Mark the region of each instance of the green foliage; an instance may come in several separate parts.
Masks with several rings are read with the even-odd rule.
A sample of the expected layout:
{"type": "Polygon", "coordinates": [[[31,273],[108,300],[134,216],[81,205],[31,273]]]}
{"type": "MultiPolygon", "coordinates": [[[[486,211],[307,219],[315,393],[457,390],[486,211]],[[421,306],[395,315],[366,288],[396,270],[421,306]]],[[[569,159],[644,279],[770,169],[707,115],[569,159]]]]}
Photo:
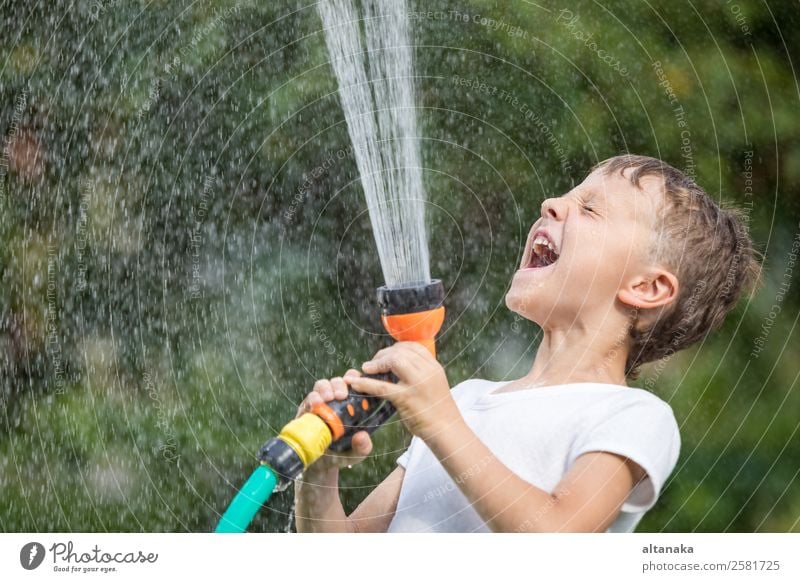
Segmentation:
{"type": "MultiPolygon", "coordinates": [[[[386,343],[371,298],[382,277],[314,4],[226,0],[158,2],[100,1],[12,3],[3,6],[0,87],[4,144],[0,229],[2,421],[0,425],[0,528],[5,531],[209,531],[251,469],[257,448],[289,418],[316,378],[342,373],[386,343]]],[[[536,330],[515,320],[502,301],[542,198],[566,192],[595,162],[623,151],[655,155],[696,174],[711,196],[747,208],[752,234],[766,254],[765,287],[733,314],[722,331],[659,367],[652,365],[640,379],[672,404],[682,428],[682,457],[658,505],[644,518],[640,531],[797,531],[800,527],[797,362],[797,270],[791,255],[798,233],[800,130],[797,83],[789,57],[800,49],[798,13],[789,3],[729,2],[700,7],[680,3],[580,2],[564,13],[560,4],[438,1],[413,4],[418,96],[432,245],[432,272],[449,286],[448,316],[439,351],[452,385],[469,377],[510,378],[527,370],[539,338],[536,330]]],[[[408,437],[396,422],[378,433],[375,456],[343,476],[344,503],[351,509],[389,472],[408,437]]],[[[291,493],[277,494],[252,527],[260,532],[286,529],[291,493]]]]}

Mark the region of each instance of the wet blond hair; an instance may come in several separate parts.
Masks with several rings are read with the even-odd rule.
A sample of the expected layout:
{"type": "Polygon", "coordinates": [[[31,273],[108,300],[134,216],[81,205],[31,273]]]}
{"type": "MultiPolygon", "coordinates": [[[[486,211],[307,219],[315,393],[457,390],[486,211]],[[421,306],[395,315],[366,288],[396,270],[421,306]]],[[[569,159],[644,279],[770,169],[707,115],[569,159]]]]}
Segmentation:
{"type": "Polygon", "coordinates": [[[620,155],[600,162],[592,170],[600,170],[609,175],[616,173],[626,176],[632,185],[642,190],[642,179],[649,177],[657,178],[663,188],[663,201],[660,205],[651,257],[673,271],[680,283],[678,298],[644,326],[639,324],[639,312],[634,313],[629,335],[630,347],[625,370],[626,376],[636,379],[641,365],[668,357],[702,339],[721,326],[742,295],[757,290],[761,281],[761,257],[749,235],[748,216],[738,208],[720,206],[692,179],[679,170],[656,158],[634,155],[620,155]]]}

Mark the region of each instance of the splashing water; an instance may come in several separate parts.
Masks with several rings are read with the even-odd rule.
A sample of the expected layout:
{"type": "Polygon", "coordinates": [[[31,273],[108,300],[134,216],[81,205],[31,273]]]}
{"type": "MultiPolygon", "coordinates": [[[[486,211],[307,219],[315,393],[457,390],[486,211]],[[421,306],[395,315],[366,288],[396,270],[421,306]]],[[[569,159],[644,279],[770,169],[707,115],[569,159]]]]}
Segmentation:
{"type": "Polygon", "coordinates": [[[425,202],[415,116],[413,64],[405,0],[362,0],[366,54],[363,48],[358,16],[353,0],[323,0],[317,5],[325,28],[325,37],[333,69],[338,81],[340,97],[362,182],[385,282],[390,287],[430,282],[429,256],[425,223],[425,202]],[[365,54],[369,69],[369,77],[365,65],[365,54]]]}

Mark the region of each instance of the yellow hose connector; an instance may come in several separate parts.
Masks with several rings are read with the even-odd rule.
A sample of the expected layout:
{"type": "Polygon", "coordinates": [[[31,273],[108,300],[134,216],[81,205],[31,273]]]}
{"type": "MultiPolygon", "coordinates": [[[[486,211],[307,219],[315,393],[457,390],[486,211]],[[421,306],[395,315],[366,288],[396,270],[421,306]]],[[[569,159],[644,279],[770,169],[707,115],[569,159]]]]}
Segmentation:
{"type": "Polygon", "coordinates": [[[286,442],[299,456],[306,468],[322,456],[332,441],[332,435],[330,429],[320,417],[311,413],[306,413],[284,426],[278,437],[286,442]]]}

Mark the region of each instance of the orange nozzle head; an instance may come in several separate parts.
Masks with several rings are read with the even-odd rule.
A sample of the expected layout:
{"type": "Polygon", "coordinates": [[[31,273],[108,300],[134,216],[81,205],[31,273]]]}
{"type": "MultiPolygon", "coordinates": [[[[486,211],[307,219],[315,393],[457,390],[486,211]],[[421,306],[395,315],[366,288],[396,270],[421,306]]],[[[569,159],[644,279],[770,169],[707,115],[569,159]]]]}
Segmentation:
{"type": "Polygon", "coordinates": [[[441,306],[434,309],[406,314],[382,315],[382,323],[389,334],[397,341],[415,341],[424,345],[436,358],[435,337],[443,324],[445,312],[445,308],[441,306]]]}
{"type": "Polygon", "coordinates": [[[378,300],[382,313],[382,323],[389,334],[397,341],[415,341],[424,345],[435,358],[436,353],[434,340],[444,321],[445,309],[442,305],[444,296],[443,286],[440,280],[434,279],[430,283],[392,288],[382,287],[378,289],[378,300]]]}

